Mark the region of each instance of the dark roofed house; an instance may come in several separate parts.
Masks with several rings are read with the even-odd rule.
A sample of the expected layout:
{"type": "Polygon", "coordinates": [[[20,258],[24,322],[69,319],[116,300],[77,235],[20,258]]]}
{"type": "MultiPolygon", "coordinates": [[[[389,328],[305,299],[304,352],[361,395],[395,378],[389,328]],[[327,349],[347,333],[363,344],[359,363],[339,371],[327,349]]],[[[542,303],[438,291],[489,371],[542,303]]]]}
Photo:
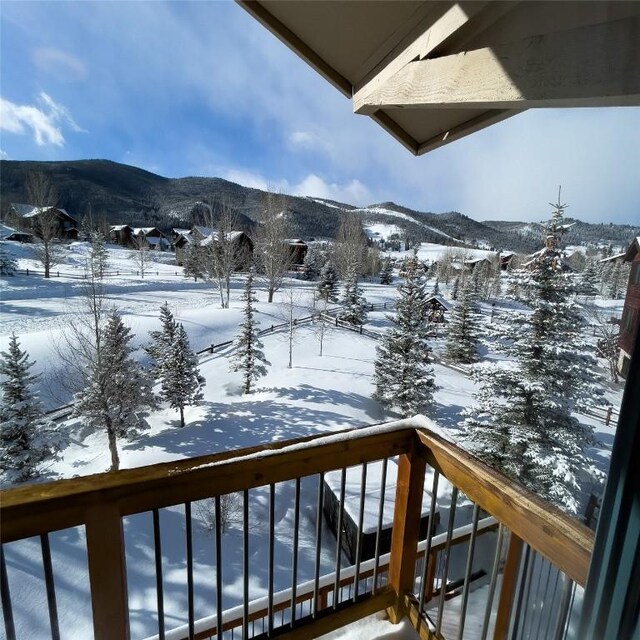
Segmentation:
{"type": "Polygon", "coordinates": [[[23,229],[33,233],[37,237],[42,235],[42,225],[45,224],[52,227],[56,237],[61,240],[66,240],[68,241],[77,240],[78,236],[77,220],[71,216],[63,209],[52,206],[48,206],[40,207],[28,204],[16,203],[11,203],[9,208],[10,214],[16,217],[20,225],[23,229]]]}
{"type": "Polygon", "coordinates": [[[147,227],[143,228],[132,228],[131,234],[134,247],[138,248],[142,247],[151,250],[156,250],[163,251],[168,249],[171,245],[171,244],[160,230],[155,227],[147,227]]]}
{"type": "Polygon", "coordinates": [[[308,250],[308,245],[303,240],[299,239],[287,239],[286,241],[289,247],[291,259],[291,264],[294,266],[301,265],[304,263],[304,259],[308,250]]]}
{"type": "Polygon", "coordinates": [[[624,255],[624,261],[630,263],[631,266],[621,322],[618,344],[620,350],[618,364],[618,370],[623,377],[627,376],[640,321],[640,237],[636,237],[631,243],[624,255]]]}
{"type": "Polygon", "coordinates": [[[132,235],[133,228],[128,225],[125,224],[121,225],[114,225],[110,226],[109,235],[109,240],[114,243],[122,246],[129,247],[133,246],[132,235]]]}
{"type": "Polygon", "coordinates": [[[428,321],[434,323],[445,323],[445,316],[446,312],[450,311],[452,307],[450,303],[445,300],[441,295],[432,295],[426,300],[426,304],[429,306],[428,321]]]}

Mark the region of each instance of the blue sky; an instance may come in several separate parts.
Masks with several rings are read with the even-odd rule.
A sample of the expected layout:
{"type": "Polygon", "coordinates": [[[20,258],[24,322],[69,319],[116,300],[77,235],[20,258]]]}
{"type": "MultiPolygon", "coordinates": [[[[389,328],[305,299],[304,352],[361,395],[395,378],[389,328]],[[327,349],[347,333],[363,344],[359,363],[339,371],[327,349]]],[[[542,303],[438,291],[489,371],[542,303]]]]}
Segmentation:
{"type": "Polygon", "coordinates": [[[38,160],[105,158],[134,165],[171,177],[194,175],[223,177],[246,185],[339,200],[361,205],[390,200],[424,211],[460,211],[478,219],[544,220],[561,182],[569,214],[588,221],[640,223],[640,108],[530,111],[417,159],[369,119],[352,114],[351,103],[232,2],[1,2],[0,79],[0,152],[5,159],[38,160]]]}

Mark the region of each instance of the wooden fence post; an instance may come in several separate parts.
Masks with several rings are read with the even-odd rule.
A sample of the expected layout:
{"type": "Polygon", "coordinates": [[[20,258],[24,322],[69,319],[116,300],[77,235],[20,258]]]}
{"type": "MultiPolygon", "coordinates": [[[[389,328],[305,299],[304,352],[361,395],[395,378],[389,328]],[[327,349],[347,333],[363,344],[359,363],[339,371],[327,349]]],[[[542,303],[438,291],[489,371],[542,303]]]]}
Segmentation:
{"type": "Polygon", "coordinates": [[[126,577],[124,540],[121,516],[114,504],[106,504],[92,508],[87,512],[85,525],[86,529],[88,564],[95,640],[109,640],[116,638],[127,640],[129,636],[128,603],[126,577]]]}
{"type": "Polygon", "coordinates": [[[494,640],[506,640],[509,631],[511,612],[516,589],[523,546],[523,541],[512,532],[507,553],[507,556],[503,572],[501,589],[494,631],[494,640]]]}
{"type": "Polygon", "coordinates": [[[605,423],[606,427],[607,426],[610,424],[612,413],[612,406],[609,406],[607,409],[605,423]]]}
{"type": "Polygon", "coordinates": [[[396,603],[388,612],[391,622],[396,625],[406,614],[405,596],[412,590],[415,572],[425,473],[425,459],[414,443],[410,452],[399,456],[397,478],[394,517],[389,566],[389,584],[396,593],[396,603]]]}
{"type": "Polygon", "coordinates": [[[211,354],[215,353],[214,352],[214,344],[211,344],[210,349],[211,354]]]}

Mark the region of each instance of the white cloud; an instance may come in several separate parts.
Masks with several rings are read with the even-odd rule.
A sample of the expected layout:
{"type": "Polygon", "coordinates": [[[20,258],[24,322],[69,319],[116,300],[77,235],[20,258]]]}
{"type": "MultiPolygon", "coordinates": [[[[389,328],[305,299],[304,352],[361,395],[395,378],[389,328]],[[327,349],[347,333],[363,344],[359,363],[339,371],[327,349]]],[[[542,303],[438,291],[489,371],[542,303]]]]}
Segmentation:
{"type": "Polygon", "coordinates": [[[9,159],[8,153],[1,149],[0,150],[0,159],[4,160],[9,159]]]}
{"type": "Polygon", "coordinates": [[[51,75],[58,80],[67,81],[81,81],[86,79],[87,75],[87,69],[86,65],[83,61],[69,53],[60,49],[48,47],[34,49],[32,56],[35,66],[51,75]]]}
{"type": "Polygon", "coordinates": [[[65,125],[78,132],[83,131],[75,122],[66,107],[57,103],[45,92],[41,92],[37,100],[40,106],[28,105],[19,105],[0,97],[0,129],[14,134],[25,134],[30,130],[33,135],[35,143],[39,146],[53,145],[62,147],[65,142],[62,129],[65,125]]]}
{"type": "Polygon", "coordinates": [[[361,205],[371,204],[373,198],[368,188],[359,180],[355,179],[343,184],[327,181],[313,173],[307,176],[297,185],[293,189],[293,193],[308,196],[333,200],[345,203],[361,205]]]}
{"type": "Polygon", "coordinates": [[[242,185],[246,187],[257,189],[265,191],[290,193],[290,186],[287,180],[279,180],[273,181],[269,180],[262,175],[248,170],[240,169],[225,169],[220,172],[212,171],[213,174],[219,173],[225,179],[242,185]]]}

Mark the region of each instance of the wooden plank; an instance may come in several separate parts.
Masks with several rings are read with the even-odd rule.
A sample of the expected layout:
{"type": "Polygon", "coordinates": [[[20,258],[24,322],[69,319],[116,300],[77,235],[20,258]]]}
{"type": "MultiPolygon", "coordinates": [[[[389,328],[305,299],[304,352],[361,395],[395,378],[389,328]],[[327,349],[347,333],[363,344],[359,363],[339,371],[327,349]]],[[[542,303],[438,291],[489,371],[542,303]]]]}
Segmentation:
{"type": "Polygon", "coordinates": [[[498,608],[494,630],[494,640],[506,640],[511,620],[511,614],[517,583],[522,551],[524,545],[521,539],[512,533],[509,544],[505,565],[502,576],[502,580],[498,608]]]}
{"type": "Polygon", "coordinates": [[[110,503],[90,509],[86,516],[86,533],[88,564],[95,640],[129,639],[128,605],[123,531],[121,518],[115,505],[110,503]]]}
{"type": "Polygon", "coordinates": [[[584,525],[520,485],[505,477],[453,443],[446,441],[434,433],[418,430],[418,437],[427,449],[426,456],[427,462],[436,468],[461,491],[576,582],[584,587],[593,549],[594,533],[584,525]]]}
{"type": "Polygon", "coordinates": [[[391,544],[389,570],[389,583],[397,595],[396,605],[389,612],[392,623],[398,623],[405,615],[404,594],[411,592],[414,580],[422,505],[426,462],[418,447],[414,446],[411,452],[399,456],[398,465],[394,515],[391,544]]]}
{"type": "Polygon", "coordinates": [[[350,99],[352,93],[352,84],[284,24],[274,16],[257,0],[235,0],[239,5],[249,13],[303,60],[318,72],[344,95],[350,99]]]}
{"type": "Polygon", "coordinates": [[[422,59],[407,64],[382,84],[368,92],[353,95],[354,112],[368,114],[380,109],[401,108],[426,108],[523,109],[535,107],[592,107],[640,105],[640,48],[636,45],[640,37],[640,14],[627,18],[560,32],[526,38],[521,41],[454,54],[434,59],[422,59]]]}
{"type": "Polygon", "coordinates": [[[121,515],[125,515],[234,492],[396,455],[408,450],[414,436],[413,428],[366,435],[366,430],[353,429],[341,432],[345,437],[334,442],[334,436],[317,436],[184,460],[48,483],[30,485],[0,492],[1,540],[5,542],[82,524],[89,509],[106,501],[117,505],[121,515]]]}

